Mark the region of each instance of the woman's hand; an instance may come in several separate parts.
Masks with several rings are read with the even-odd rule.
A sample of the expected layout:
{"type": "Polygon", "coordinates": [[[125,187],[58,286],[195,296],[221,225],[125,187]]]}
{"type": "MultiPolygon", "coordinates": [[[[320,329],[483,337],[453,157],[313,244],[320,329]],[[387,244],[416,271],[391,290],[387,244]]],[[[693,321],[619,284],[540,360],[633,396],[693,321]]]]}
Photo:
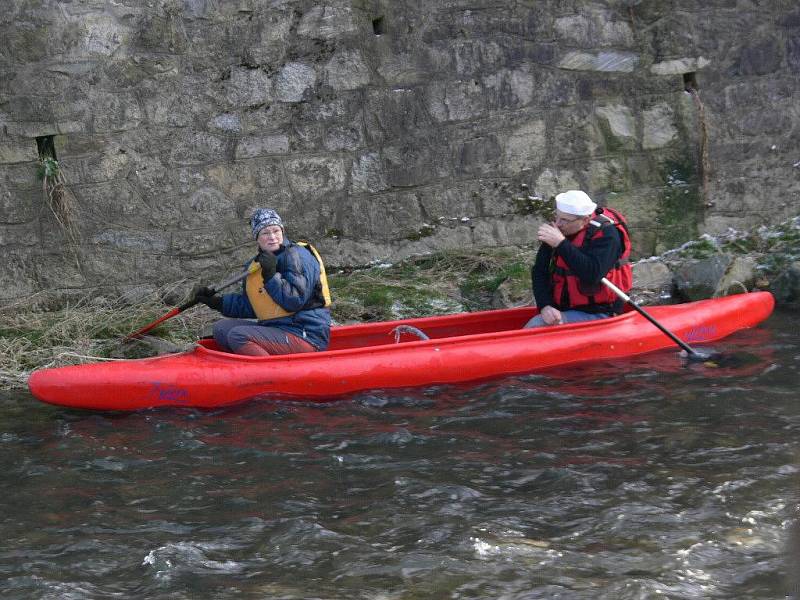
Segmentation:
{"type": "Polygon", "coordinates": [[[261,267],[264,284],[266,285],[267,281],[273,277],[276,272],[277,258],[270,252],[261,251],[256,259],[261,267]]]}

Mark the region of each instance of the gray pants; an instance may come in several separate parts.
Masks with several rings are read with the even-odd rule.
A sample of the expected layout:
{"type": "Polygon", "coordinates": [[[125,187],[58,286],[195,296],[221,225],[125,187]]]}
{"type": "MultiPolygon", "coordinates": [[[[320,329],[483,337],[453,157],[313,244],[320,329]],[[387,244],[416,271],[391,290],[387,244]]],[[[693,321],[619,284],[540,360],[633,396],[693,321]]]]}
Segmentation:
{"type": "Polygon", "coordinates": [[[316,351],[315,347],[308,342],[297,336],[277,328],[258,324],[248,320],[240,319],[223,319],[214,324],[213,335],[218,346],[225,351],[246,355],[256,356],[290,354],[316,351]]]}

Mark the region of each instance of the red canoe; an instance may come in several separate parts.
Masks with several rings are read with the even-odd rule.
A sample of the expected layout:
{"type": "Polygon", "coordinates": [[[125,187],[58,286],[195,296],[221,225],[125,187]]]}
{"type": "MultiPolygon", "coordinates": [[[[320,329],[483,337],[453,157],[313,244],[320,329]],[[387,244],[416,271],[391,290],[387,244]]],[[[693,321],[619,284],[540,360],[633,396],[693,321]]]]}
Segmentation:
{"type": "MultiPolygon", "coordinates": [[[[600,359],[620,358],[675,347],[671,340],[635,311],[604,320],[537,329],[520,329],[536,311],[533,307],[518,308],[335,327],[332,331],[330,349],[325,352],[267,357],[248,357],[217,351],[212,340],[203,340],[191,351],[152,358],[99,363],[40,370],[33,373],[28,382],[32,394],[41,401],[69,407],[104,410],[131,410],[168,406],[214,408],[257,397],[309,401],[325,401],[367,389],[392,388],[456,383],[529,372],[555,366],[600,359]],[[424,340],[405,332],[397,342],[393,329],[400,325],[410,325],[424,332],[430,339],[424,340]]],[[[711,342],[762,322],[773,312],[774,298],[765,291],[683,304],[648,308],[648,313],[688,344],[711,342]]]]}

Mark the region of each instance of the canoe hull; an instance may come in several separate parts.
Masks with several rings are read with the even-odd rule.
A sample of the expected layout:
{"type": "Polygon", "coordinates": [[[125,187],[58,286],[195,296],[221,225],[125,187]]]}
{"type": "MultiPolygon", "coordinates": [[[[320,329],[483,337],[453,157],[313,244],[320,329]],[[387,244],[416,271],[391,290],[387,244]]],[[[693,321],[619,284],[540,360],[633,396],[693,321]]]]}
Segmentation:
{"type": "MultiPolygon", "coordinates": [[[[389,322],[337,327],[332,332],[331,350],[319,353],[268,357],[249,357],[220,352],[208,341],[188,352],[146,359],[98,363],[40,370],[31,375],[28,386],[35,397],[47,403],[77,408],[103,410],[132,410],[168,406],[208,408],[224,406],[259,397],[322,402],[364,390],[460,383],[529,372],[556,366],[595,360],[619,358],[675,347],[670,339],[634,311],[611,319],[540,329],[519,329],[535,309],[521,308],[389,322]],[[419,340],[405,333],[398,344],[391,330],[398,325],[412,325],[431,335],[431,340],[419,340]]],[[[739,330],[757,325],[771,314],[775,302],[765,291],[679,305],[652,307],[647,311],[687,343],[700,344],[719,340],[739,330]]]]}

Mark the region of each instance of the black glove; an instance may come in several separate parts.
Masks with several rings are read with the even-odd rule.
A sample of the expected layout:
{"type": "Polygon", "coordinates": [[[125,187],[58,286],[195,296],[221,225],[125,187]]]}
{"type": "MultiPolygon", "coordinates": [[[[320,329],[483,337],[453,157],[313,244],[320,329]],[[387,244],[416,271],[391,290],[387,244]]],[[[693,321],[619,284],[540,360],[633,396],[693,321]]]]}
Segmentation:
{"type": "Polygon", "coordinates": [[[204,287],[196,287],[193,293],[194,300],[200,303],[204,304],[213,309],[221,312],[223,303],[221,296],[215,294],[213,288],[202,286],[204,287]]]}
{"type": "Polygon", "coordinates": [[[266,286],[267,281],[273,277],[276,272],[277,258],[270,252],[260,252],[257,258],[257,260],[261,267],[264,283],[266,286]]]}

